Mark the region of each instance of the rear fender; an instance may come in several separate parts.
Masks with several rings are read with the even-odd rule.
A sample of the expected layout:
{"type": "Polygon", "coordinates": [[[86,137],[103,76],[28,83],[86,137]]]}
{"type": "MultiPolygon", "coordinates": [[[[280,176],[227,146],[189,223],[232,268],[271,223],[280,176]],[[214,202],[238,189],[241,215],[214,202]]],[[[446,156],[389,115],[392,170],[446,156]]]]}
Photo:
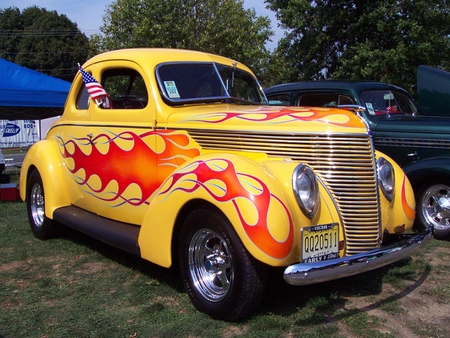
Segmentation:
{"type": "Polygon", "coordinates": [[[26,201],[27,191],[27,183],[30,173],[34,170],[38,170],[42,180],[45,194],[45,213],[47,217],[52,219],[54,210],[60,207],[69,205],[70,201],[68,197],[67,187],[64,183],[63,170],[63,165],[60,161],[61,157],[57,143],[53,140],[41,140],[33,145],[27,152],[22,165],[20,176],[20,183],[19,187],[21,200],[26,201]]]}

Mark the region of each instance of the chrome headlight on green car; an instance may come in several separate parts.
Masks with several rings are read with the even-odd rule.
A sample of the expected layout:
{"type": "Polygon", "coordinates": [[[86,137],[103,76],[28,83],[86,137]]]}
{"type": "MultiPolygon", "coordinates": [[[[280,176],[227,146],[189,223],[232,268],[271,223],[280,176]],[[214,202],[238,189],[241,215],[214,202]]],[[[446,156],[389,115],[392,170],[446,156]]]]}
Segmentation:
{"type": "Polygon", "coordinates": [[[299,164],[296,168],[293,173],[292,182],[294,194],[298,204],[303,212],[308,218],[312,219],[315,215],[318,209],[319,205],[319,192],[317,179],[315,174],[311,168],[303,164],[299,164]]]}

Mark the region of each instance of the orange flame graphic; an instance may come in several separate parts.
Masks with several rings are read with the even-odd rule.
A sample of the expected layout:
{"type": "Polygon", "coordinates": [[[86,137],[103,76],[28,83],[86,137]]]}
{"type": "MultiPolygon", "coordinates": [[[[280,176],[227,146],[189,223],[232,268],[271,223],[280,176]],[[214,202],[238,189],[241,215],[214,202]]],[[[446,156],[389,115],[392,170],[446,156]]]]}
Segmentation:
{"type": "Polygon", "coordinates": [[[293,225],[291,216],[287,208],[280,199],[271,193],[263,181],[256,177],[251,175],[237,172],[232,162],[226,159],[215,159],[205,161],[201,160],[190,164],[181,172],[174,173],[168,180],[169,184],[167,188],[159,193],[159,195],[170,194],[176,191],[183,191],[190,194],[200,188],[202,188],[209,193],[216,201],[232,203],[248,236],[257,247],[270,256],[281,259],[287,256],[292,248],[293,240],[293,225]],[[277,241],[270,233],[268,226],[268,216],[271,203],[274,203],[274,199],[279,202],[282,206],[289,220],[289,232],[287,238],[284,242],[277,241]],[[254,204],[259,215],[257,223],[251,225],[246,222],[236,200],[239,196],[246,198],[254,204]],[[259,184],[256,188],[253,184],[251,188],[259,190],[259,194],[255,195],[245,188],[239,177],[244,178],[250,178],[259,184]],[[208,186],[208,181],[213,179],[222,181],[225,185],[221,190],[220,196],[212,191],[208,186]],[[185,187],[181,186],[184,182],[185,187]]]}
{"type": "Polygon", "coordinates": [[[408,203],[406,196],[406,185],[405,187],[406,179],[406,175],[404,175],[402,185],[402,192],[401,199],[404,212],[407,218],[412,221],[413,219],[414,221],[415,213],[415,208],[411,208],[409,204],[408,203]]]}
{"type": "Polygon", "coordinates": [[[73,166],[68,166],[71,173],[76,175],[82,168],[85,175],[80,174],[75,178],[78,184],[87,186],[95,197],[101,200],[109,202],[119,202],[116,206],[126,203],[136,206],[146,203],[148,198],[173,171],[177,167],[188,159],[200,155],[199,149],[189,147],[189,139],[187,135],[168,131],[151,131],[138,135],[130,131],[117,134],[107,133],[100,134],[94,138],[80,138],[64,142],[61,138],[62,156],[67,159],[73,159],[73,166]],[[141,188],[142,196],[134,198],[124,198],[123,193],[133,183],[141,188]],[[147,138],[152,138],[149,143],[156,144],[158,138],[162,140],[164,145],[162,152],[157,153],[145,142],[147,138]],[[88,181],[94,174],[101,179],[101,186],[95,189],[89,185],[88,181]],[[114,192],[105,192],[106,188],[111,181],[117,181],[118,191],[114,192]],[[97,145],[108,146],[106,153],[100,151],[97,145]],[[126,150],[122,148],[117,144],[119,140],[127,145],[126,150]],[[74,150],[69,152],[68,145],[73,145],[74,150]]]}
{"type": "Polygon", "coordinates": [[[327,109],[325,110],[315,110],[312,108],[297,110],[291,109],[284,107],[277,111],[272,109],[268,111],[268,108],[260,108],[259,111],[250,113],[234,112],[227,112],[202,115],[206,118],[198,118],[194,121],[209,123],[220,123],[234,118],[247,121],[256,122],[272,122],[277,124],[288,123],[294,121],[302,121],[309,122],[322,121],[339,126],[352,127],[361,127],[362,123],[357,119],[351,118],[353,113],[343,112],[339,112],[327,109]],[[347,121],[338,122],[333,120],[327,120],[328,117],[335,116],[338,114],[347,118],[347,121]]]}

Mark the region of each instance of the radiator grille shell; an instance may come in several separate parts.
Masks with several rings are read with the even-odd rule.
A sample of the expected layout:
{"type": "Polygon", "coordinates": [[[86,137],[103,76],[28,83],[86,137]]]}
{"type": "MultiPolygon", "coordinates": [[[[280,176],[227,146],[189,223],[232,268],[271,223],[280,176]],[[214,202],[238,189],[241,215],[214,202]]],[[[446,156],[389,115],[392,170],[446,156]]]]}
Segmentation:
{"type": "Polygon", "coordinates": [[[346,244],[345,255],[351,255],[379,247],[380,232],[379,225],[379,200],[373,146],[369,136],[361,134],[349,135],[293,133],[288,134],[272,133],[260,133],[228,131],[188,130],[191,137],[204,149],[261,152],[272,156],[286,158],[305,163],[312,167],[329,189],[341,214],[346,244]]]}

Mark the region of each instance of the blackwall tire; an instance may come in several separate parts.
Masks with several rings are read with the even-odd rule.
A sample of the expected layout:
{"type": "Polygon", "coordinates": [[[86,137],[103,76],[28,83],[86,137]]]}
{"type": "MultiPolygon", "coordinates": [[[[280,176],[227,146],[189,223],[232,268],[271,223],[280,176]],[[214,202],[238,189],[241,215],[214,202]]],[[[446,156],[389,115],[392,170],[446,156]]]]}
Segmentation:
{"type": "Polygon", "coordinates": [[[249,315],[255,310],[262,300],[267,280],[266,266],[252,257],[246,250],[228,220],[219,213],[206,209],[201,209],[193,212],[187,217],[183,225],[180,235],[179,257],[181,277],[185,288],[194,305],[198,310],[207,314],[214,318],[229,321],[236,321],[249,315]]]}

